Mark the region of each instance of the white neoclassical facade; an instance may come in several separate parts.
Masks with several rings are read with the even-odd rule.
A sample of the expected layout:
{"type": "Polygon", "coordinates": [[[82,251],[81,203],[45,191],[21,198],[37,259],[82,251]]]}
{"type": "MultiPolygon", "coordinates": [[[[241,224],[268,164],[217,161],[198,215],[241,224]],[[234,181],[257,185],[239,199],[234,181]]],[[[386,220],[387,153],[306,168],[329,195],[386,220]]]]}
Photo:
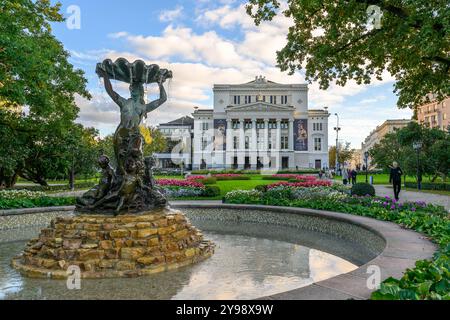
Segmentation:
{"type": "Polygon", "coordinates": [[[194,119],[192,160],[193,169],[221,169],[225,168],[278,170],[285,169],[322,168],[328,167],[328,122],[329,114],[327,110],[308,110],[308,87],[304,84],[280,84],[269,81],[260,76],[248,83],[235,85],[227,84],[220,84],[214,85],[214,109],[197,109],[193,114],[194,119]]]}

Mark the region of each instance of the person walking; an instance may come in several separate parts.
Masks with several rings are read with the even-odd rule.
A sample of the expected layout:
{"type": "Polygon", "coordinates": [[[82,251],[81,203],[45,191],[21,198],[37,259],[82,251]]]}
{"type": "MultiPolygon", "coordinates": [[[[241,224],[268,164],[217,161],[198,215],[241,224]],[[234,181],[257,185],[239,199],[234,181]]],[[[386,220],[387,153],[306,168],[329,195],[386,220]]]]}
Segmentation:
{"type": "Polygon", "coordinates": [[[346,185],[348,184],[349,180],[349,176],[347,168],[344,166],[342,170],[342,174],[343,184],[346,185]]]}
{"type": "Polygon", "coordinates": [[[403,174],[403,173],[397,162],[393,162],[393,165],[390,170],[390,177],[389,182],[393,184],[394,194],[395,199],[398,201],[399,199],[399,195],[401,191],[401,178],[403,174]]]}
{"type": "Polygon", "coordinates": [[[353,169],[351,172],[352,185],[355,185],[357,182],[357,174],[358,174],[356,170],[357,169],[353,169]]]}

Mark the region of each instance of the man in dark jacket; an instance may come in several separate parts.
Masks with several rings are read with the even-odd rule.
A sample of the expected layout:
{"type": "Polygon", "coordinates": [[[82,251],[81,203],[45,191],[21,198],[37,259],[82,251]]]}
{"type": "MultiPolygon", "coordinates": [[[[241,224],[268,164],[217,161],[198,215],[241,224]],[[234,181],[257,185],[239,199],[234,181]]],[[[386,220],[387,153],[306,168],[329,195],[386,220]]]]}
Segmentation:
{"type": "Polygon", "coordinates": [[[399,195],[401,190],[401,178],[403,174],[403,173],[397,162],[393,162],[393,167],[391,167],[390,174],[390,181],[393,185],[394,192],[395,198],[398,202],[399,199],[399,195]]]}

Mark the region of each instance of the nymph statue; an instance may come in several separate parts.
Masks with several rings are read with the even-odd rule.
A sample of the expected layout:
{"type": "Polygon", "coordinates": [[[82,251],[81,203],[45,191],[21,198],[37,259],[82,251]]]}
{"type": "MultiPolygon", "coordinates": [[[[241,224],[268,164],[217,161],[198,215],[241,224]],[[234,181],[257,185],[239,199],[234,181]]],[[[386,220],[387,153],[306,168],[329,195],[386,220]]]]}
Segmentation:
{"type": "Polygon", "coordinates": [[[143,138],[139,128],[143,119],[149,113],[161,106],[168,98],[163,84],[167,79],[172,78],[172,72],[165,69],[161,69],[156,65],[147,66],[141,59],[130,64],[126,59],[120,58],[114,63],[108,59],[97,65],[96,72],[104,81],[105,90],[111,98],[120,108],[121,120],[114,135],[114,149],[117,165],[114,180],[106,194],[95,197],[95,201],[92,201],[92,196],[87,193],[78,201],[78,211],[107,211],[112,211],[116,214],[123,212],[138,211],[167,205],[167,202],[162,194],[156,190],[153,181],[145,181],[145,167],[143,153],[143,138]],[[144,87],[145,83],[155,83],[159,86],[160,98],[147,104],[144,100],[144,87]],[[130,98],[126,99],[120,96],[113,88],[111,79],[129,83],[130,98]]]}

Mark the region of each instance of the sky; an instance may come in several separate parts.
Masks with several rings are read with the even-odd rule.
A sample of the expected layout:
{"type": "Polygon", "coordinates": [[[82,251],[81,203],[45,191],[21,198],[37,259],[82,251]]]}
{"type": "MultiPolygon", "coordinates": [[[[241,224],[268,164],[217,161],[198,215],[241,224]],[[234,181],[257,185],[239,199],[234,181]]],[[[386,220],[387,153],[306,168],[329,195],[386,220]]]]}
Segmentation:
{"type": "MultiPolygon", "coordinates": [[[[281,14],[270,22],[265,22],[257,27],[246,13],[243,0],[112,0],[59,0],[62,4],[62,11],[68,21],[53,25],[53,32],[71,54],[70,61],[75,67],[83,70],[88,81],[88,89],[94,97],[89,101],[78,96],[76,100],[80,110],[78,122],[99,129],[102,136],[113,133],[119,121],[119,110],[107,95],[95,71],[96,64],[107,58],[114,60],[121,56],[129,60],[142,59],[149,64],[154,63],[173,71],[174,78],[166,84],[169,98],[165,104],[149,115],[146,124],[151,125],[167,122],[192,113],[195,106],[202,108],[212,108],[212,88],[215,83],[225,83],[236,84],[249,82],[259,75],[263,75],[269,80],[281,83],[306,83],[302,71],[292,75],[281,72],[276,66],[276,51],[284,46],[288,29],[292,22],[281,14]]],[[[326,90],[320,90],[317,83],[309,83],[309,108],[319,108],[328,107],[330,114],[330,146],[336,141],[335,128],[337,117],[333,114],[338,113],[341,127],[340,142],[349,142],[357,149],[368,134],[387,119],[411,119],[411,110],[399,110],[396,106],[397,98],[393,91],[394,79],[386,72],[381,82],[377,80],[368,85],[359,85],[350,81],[344,88],[333,84],[326,90]]],[[[119,83],[113,83],[120,95],[128,96],[127,86],[119,83]]],[[[149,101],[158,98],[156,86],[149,86],[149,101]]]]}

